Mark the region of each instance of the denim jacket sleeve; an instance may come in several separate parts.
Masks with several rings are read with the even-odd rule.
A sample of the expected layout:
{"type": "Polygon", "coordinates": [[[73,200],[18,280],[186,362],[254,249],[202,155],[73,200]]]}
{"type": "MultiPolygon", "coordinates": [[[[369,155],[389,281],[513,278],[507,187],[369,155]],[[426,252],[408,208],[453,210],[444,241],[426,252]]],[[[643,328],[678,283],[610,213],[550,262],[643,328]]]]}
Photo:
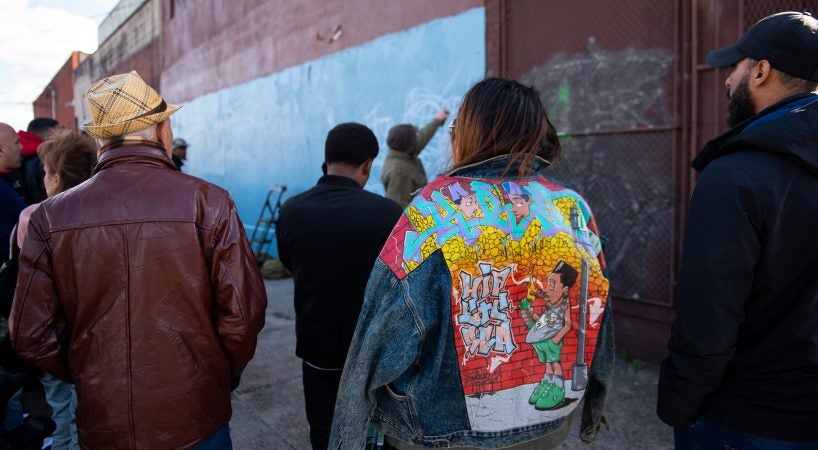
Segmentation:
{"type": "Polygon", "coordinates": [[[580,428],[580,438],[587,443],[592,443],[601,425],[608,425],[603,413],[612,382],[615,352],[613,314],[611,300],[609,296],[603,317],[592,364],[588,388],[585,397],[580,428]]]}
{"type": "Polygon", "coordinates": [[[398,279],[382,260],[378,259],[369,280],[365,294],[364,302],[346,360],[337,397],[329,449],[364,449],[368,421],[375,411],[375,390],[395,380],[417,359],[423,338],[422,328],[419,317],[406,301],[406,281],[398,279]]]}

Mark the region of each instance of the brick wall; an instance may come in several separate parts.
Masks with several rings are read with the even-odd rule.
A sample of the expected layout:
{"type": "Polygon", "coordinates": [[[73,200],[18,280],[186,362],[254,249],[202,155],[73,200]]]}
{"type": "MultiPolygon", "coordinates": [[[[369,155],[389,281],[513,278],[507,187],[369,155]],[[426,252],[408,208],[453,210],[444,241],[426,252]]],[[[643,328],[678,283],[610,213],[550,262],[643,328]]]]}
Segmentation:
{"type": "MultiPolygon", "coordinates": [[[[464,385],[464,394],[469,395],[503,390],[541,381],[545,372],[545,364],[540,362],[533,347],[525,341],[528,330],[518,308],[520,301],[527,296],[528,283],[512,284],[510,277],[507,287],[510,300],[515,308],[512,312],[512,333],[517,347],[509,361],[498,366],[494,373],[488,370],[491,358],[499,354],[492,352],[486,357],[477,355],[471,357],[463,364],[465,346],[455,318],[459,312],[459,300],[453,297],[453,325],[455,329],[455,341],[461,366],[461,379],[464,385]]],[[[577,327],[579,315],[578,300],[578,288],[573,288],[570,293],[571,309],[571,317],[574,325],[563,340],[562,357],[562,368],[566,381],[573,378],[573,366],[577,358],[577,327]]],[[[585,361],[589,369],[597,339],[600,321],[598,321],[595,328],[588,326],[586,330],[585,361]]],[[[532,306],[537,313],[541,312],[544,306],[541,301],[536,301],[532,306]]],[[[586,316],[586,324],[590,324],[590,312],[586,316]]]]}
{"type": "Polygon", "coordinates": [[[33,103],[34,117],[48,117],[56,119],[62,126],[72,129],[76,129],[73,78],[74,70],[90,55],[75,51],[70,56],[51,81],[33,103]]]}

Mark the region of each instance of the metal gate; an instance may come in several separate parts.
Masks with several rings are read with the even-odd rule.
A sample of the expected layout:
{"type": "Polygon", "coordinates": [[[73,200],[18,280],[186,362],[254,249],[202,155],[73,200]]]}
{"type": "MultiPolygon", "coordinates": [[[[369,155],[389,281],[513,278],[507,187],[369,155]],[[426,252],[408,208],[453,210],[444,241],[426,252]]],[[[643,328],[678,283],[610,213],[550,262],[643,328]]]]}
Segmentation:
{"type": "Polygon", "coordinates": [[[703,61],[707,51],[734,42],[746,28],[770,13],[793,9],[818,11],[818,0],[630,0],[624,3],[607,0],[486,0],[487,74],[517,79],[537,88],[564,145],[563,159],[547,171],[550,176],[575,188],[589,200],[603,235],[609,239],[606,254],[609,265],[618,344],[634,353],[654,360],[663,356],[673,314],[674,286],[685,213],[694,178],[688,164],[704,142],[725,130],[726,100],[723,82],[727,72],[708,68],[703,61]]]}

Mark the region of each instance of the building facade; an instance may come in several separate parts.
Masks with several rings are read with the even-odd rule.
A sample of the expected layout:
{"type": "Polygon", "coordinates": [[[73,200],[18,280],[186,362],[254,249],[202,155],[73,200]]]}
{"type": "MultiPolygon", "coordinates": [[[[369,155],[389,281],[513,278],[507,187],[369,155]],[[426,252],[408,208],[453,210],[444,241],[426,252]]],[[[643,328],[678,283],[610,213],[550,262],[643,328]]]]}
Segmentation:
{"type": "Polygon", "coordinates": [[[73,100],[81,97],[75,97],[74,86],[76,69],[91,55],[78,51],[74,51],[33,103],[34,117],[48,117],[56,119],[63,127],[77,129],[78,125],[76,117],[76,107],[78,103],[73,100]]]}
{"type": "MultiPolygon", "coordinates": [[[[82,96],[92,82],[107,75],[136,70],[170,102],[184,105],[173,117],[174,133],[190,143],[185,171],[228,188],[251,235],[269,187],[286,184],[288,196],[307,190],[320,177],[325,135],[337,123],[353,121],[369,125],[378,137],[381,151],[366,189],[383,193],[379,177],[386,151],[386,132],[397,123],[425,124],[442,105],[455,112],[465,91],[486,74],[514,78],[536,87],[562,138],[565,156],[547,174],[575,188],[589,200],[605,237],[619,347],[652,361],[663,357],[673,315],[675,281],[687,204],[696,176],[687,166],[702,144],[725,129],[724,70],[712,70],[703,63],[707,51],[733,42],[749,26],[766,15],[783,10],[816,9],[816,0],[640,0],[632,2],[539,0],[176,0],[123,0],[100,28],[100,49],[73,70],[76,124],[89,122],[82,96]]],[[[448,134],[440,130],[421,156],[430,177],[449,165],[448,134]]],[[[42,96],[35,105],[51,105],[42,96]]],[[[55,85],[56,96],[65,88],[55,85]]]]}
{"type": "Polygon", "coordinates": [[[90,122],[90,114],[84,98],[88,88],[93,82],[111,74],[126,73],[135,69],[150,86],[159,87],[161,79],[161,61],[159,41],[162,29],[162,0],[121,0],[100,26],[100,39],[105,38],[100,43],[96,52],[77,67],[74,76],[73,94],[77,101],[75,111],[77,118],[77,123],[81,125],[90,122]]]}

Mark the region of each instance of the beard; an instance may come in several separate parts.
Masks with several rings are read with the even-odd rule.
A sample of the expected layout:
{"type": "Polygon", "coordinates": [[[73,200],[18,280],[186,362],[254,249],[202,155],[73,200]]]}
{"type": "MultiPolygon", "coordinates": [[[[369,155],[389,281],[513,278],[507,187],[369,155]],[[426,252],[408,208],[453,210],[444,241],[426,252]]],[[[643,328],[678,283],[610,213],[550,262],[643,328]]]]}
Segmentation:
{"type": "Polygon", "coordinates": [[[755,115],[755,105],[748,88],[749,76],[745,76],[736,87],[731,94],[728,90],[728,95],[729,101],[728,105],[727,124],[731,128],[750,118],[755,115]]]}

